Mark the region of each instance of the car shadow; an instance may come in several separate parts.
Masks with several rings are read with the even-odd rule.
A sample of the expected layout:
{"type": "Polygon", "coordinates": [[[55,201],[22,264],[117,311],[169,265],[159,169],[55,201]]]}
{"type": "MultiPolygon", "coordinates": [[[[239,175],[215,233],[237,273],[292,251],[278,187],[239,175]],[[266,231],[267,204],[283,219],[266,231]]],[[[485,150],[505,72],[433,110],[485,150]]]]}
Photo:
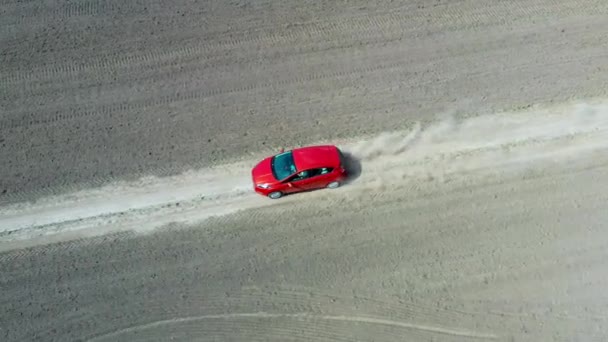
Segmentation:
{"type": "Polygon", "coordinates": [[[359,178],[362,172],[362,167],[361,160],[353,155],[351,152],[342,151],[344,167],[347,172],[347,177],[344,182],[345,184],[349,184],[359,178]]]}

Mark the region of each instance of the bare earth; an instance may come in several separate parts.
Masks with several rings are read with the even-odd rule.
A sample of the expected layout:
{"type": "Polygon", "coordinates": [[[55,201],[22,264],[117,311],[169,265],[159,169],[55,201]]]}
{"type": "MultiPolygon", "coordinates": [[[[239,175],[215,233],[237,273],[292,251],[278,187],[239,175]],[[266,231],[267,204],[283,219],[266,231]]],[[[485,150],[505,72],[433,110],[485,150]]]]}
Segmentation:
{"type": "Polygon", "coordinates": [[[191,1],[21,2],[6,0],[0,6],[0,234],[0,341],[472,341],[606,341],[608,337],[606,261],[608,257],[608,104],[608,6],[605,0],[462,1],[321,1],[305,6],[302,1],[191,1]],[[271,201],[251,193],[248,169],[259,155],[319,140],[338,143],[352,156],[353,182],[335,191],[322,191],[271,201]]]}

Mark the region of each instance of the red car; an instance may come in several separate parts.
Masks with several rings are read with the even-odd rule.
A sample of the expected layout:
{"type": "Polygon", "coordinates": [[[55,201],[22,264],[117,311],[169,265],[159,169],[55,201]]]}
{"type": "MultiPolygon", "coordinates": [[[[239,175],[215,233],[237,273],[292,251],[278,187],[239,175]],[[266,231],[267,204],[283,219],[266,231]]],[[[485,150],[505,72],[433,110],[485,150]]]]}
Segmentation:
{"type": "Polygon", "coordinates": [[[276,199],[288,194],[322,188],[337,188],[346,177],[346,171],[344,167],[344,158],[340,149],[332,145],[321,145],[297,148],[268,157],[257,164],[252,170],[253,185],[256,192],[272,199],[276,199]]]}

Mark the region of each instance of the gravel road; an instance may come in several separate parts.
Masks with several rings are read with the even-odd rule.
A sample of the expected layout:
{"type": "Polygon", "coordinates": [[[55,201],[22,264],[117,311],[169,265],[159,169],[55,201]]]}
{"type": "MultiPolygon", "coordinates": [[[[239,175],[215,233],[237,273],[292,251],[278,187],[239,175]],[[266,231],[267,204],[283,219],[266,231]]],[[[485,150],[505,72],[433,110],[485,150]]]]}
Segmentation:
{"type": "Polygon", "coordinates": [[[295,0],[233,1],[195,1],[20,2],[9,0],[0,4],[0,235],[0,339],[4,341],[509,341],[605,341],[608,337],[605,262],[608,256],[608,112],[605,100],[608,95],[608,6],[604,0],[458,1],[323,1],[307,4],[295,0]],[[322,191],[270,201],[249,192],[248,167],[258,155],[317,141],[342,141],[360,168],[354,182],[334,191],[322,191]]]}

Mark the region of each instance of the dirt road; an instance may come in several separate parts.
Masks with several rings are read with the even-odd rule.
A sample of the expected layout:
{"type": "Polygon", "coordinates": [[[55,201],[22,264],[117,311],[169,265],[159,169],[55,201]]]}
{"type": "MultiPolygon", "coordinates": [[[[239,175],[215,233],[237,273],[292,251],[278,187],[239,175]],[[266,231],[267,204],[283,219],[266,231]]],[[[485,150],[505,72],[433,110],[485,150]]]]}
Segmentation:
{"type": "Polygon", "coordinates": [[[290,205],[281,204],[211,220],[193,227],[166,227],[158,233],[141,236],[129,232],[0,254],[2,269],[2,332],[4,341],[56,340],[133,341],[201,340],[276,341],[396,341],[405,340],[432,341],[494,340],[503,341],[602,341],[608,336],[605,313],[607,281],[604,272],[608,249],[607,212],[608,159],[605,152],[562,168],[538,165],[521,174],[476,176],[454,175],[443,181],[430,180],[375,190],[353,191],[345,187],[338,192],[305,195],[290,205]]]}
{"type": "Polygon", "coordinates": [[[432,121],[439,112],[458,110],[462,115],[520,107],[567,98],[606,95],[608,57],[606,53],[608,7],[604,0],[469,1],[376,1],[324,2],[306,7],[298,0],[250,2],[225,0],[153,2],[110,0],[103,3],[47,1],[43,3],[6,1],[0,5],[4,18],[0,32],[0,96],[2,143],[0,154],[0,201],[12,202],[128,178],[133,179],[146,174],[167,175],[256,153],[304,143],[407,128],[419,120],[432,121]]]}
{"type": "Polygon", "coordinates": [[[604,0],[564,1],[383,1],[321,2],[304,7],[299,0],[247,2],[238,1],[106,2],[2,2],[0,40],[0,202],[0,336],[3,341],[313,341],[470,341],[604,341],[608,337],[604,270],[607,254],[608,114],[606,98],[608,86],[608,7],[604,0]],[[248,167],[258,155],[317,140],[337,142],[351,154],[358,173],[352,183],[339,189],[270,201],[250,193],[248,167]],[[528,107],[550,101],[551,107],[528,107]]]}

